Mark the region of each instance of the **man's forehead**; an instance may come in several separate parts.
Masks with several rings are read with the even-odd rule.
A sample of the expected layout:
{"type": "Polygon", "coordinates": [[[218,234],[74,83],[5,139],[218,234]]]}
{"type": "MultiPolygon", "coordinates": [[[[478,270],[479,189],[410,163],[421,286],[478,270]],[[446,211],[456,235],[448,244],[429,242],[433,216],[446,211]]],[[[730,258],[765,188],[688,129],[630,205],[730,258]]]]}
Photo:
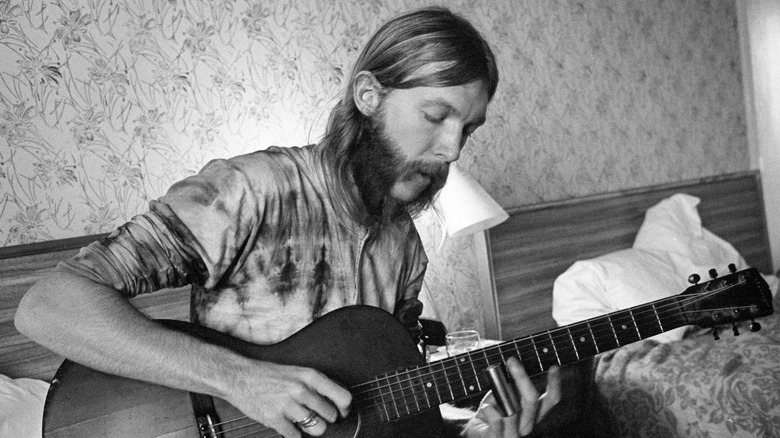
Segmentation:
{"type": "Polygon", "coordinates": [[[464,116],[468,115],[477,119],[484,119],[485,114],[488,102],[488,94],[487,87],[483,81],[479,80],[462,85],[443,87],[428,87],[424,86],[411,89],[420,107],[442,107],[464,116]]]}

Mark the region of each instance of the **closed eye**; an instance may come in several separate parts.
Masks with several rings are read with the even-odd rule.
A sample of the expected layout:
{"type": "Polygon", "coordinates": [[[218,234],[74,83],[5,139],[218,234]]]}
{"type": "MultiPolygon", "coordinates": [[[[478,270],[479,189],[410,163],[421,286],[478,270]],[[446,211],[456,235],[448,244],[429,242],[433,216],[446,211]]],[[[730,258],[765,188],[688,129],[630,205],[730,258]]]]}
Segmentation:
{"type": "Polygon", "coordinates": [[[424,113],[424,118],[428,121],[432,123],[439,123],[443,122],[446,117],[447,116],[442,116],[426,113],[424,113]]]}

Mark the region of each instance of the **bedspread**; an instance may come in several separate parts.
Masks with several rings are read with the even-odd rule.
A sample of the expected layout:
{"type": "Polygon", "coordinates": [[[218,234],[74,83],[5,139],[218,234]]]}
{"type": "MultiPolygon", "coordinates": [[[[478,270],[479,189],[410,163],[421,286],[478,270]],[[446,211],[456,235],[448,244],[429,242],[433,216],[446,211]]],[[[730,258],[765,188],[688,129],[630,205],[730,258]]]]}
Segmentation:
{"type": "Polygon", "coordinates": [[[739,327],[740,335],[734,337],[731,326],[720,329],[720,340],[715,340],[709,330],[694,331],[682,340],[666,344],[646,340],[600,355],[594,362],[589,420],[593,436],[638,437],[780,437],[780,314],[780,299],[774,299],[775,314],[756,320],[763,326],[759,332],[750,332],[744,322],[739,327]]]}

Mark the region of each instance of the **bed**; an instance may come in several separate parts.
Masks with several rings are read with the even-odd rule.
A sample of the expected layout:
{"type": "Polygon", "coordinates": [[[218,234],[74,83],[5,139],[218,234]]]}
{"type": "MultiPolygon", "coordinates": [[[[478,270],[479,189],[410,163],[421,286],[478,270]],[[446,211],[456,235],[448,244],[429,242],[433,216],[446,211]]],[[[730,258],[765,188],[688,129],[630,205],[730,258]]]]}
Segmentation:
{"type": "MultiPolygon", "coordinates": [[[[727,327],[716,342],[709,332],[689,331],[683,339],[669,342],[641,341],[588,360],[582,360],[564,369],[564,398],[537,430],[540,436],[614,436],[763,437],[780,435],[779,365],[780,323],[777,316],[759,318],[763,330],[753,333],[743,327],[740,336],[733,336],[727,327]]],[[[487,301],[495,304],[487,310],[486,337],[509,340],[556,328],[552,313],[554,282],[576,262],[631,248],[648,208],[679,192],[701,198],[698,211],[706,228],[732,244],[749,265],[768,273],[772,269],[758,173],[749,172],[521,208],[510,211],[510,219],[489,231],[489,256],[494,293],[487,301]]],[[[80,247],[101,236],[84,237],[0,249],[0,414],[0,436],[36,436],[12,432],[2,427],[40,427],[41,402],[49,383],[62,359],[20,335],[13,327],[13,315],[20,299],[30,285],[59,261],[72,256],[80,247]],[[5,422],[14,414],[15,426],[5,422]]],[[[174,291],[137,297],[134,304],[152,317],[187,320],[188,294],[174,291]]]]}
{"type": "MultiPolygon", "coordinates": [[[[719,249],[718,260],[726,258],[739,265],[758,268],[776,293],[763,210],[759,173],[750,172],[520,208],[510,212],[509,220],[489,231],[489,246],[494,294],[492,326],[487,329],[505,341],[559,327],[553,311],[555,299],[559,318],[565,305],[573,312],[568,321],[620,308],[623,287],[630,286],[631,278],[614,278],[637,269],[634,265],[619,270],[627,255],[632,256],[638,241],[664,250],[677,245],[653,233],[648,210],[667,209],[669,201],[695,210],[710,242],[719,249]],[[584,296],[573,296],[571,290],[586,291],[584,296]]],[[[756,319],[762,329],[752,333],[748,328],[749,321],[737,326],[738,337],[730,324],[718,331],[716,336],[709,330],[688,328],[663,337],[641,340],[564,368],[564,399],[539,429],[542,436],[645,437],[780,437],[780,318],[777,314],[756,319]]],[[[661,294],[677,294],[689,287],[687,268],[695,267],[706,281],[709,272],[701,270],[706,257],[673,270],[659,270],[660,283],[679,287],[661,294]]],[[[654,264],[641,260],[648,272],[656,268],[654,264]]],[[[728,274],[727,267],[719,265],[720,275],[728,274]]],[[[653,290],[644,290],[653,300],[653,290]]],[[[775,295],[774,308],[780,304],[775,295]]],[[[536,377],[541,386],[543,376],[536,377]]]]}

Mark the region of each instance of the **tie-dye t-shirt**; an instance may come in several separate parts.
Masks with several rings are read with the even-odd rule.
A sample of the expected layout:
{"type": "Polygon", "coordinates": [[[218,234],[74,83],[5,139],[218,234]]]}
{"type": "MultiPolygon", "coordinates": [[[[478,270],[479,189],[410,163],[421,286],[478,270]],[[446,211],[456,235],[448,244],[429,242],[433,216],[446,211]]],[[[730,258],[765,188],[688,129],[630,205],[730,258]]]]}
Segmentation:
{"type": "Polygon", "coordinates": [[[415,309],[427,261],[419,236],[412,221],[378,227],[366,227],[342,212],[332,189],[337,182],[328,176],[323,152],[314,145],[297,148],[273,148],[229,159],[211,161],[197,174],[173,185],[165,195],[150,204],[150,211],[136,217],[106,238],[82,249],[78,255],[57,267],[112,286],[129,297],[165,288],[192,284],[191,320],[255,343],[274,343],[286,338],[323,314],[346,305],[362,304],[380,307],[398,315],[401,306],[415,319],[419,310],[415,309]]]}

